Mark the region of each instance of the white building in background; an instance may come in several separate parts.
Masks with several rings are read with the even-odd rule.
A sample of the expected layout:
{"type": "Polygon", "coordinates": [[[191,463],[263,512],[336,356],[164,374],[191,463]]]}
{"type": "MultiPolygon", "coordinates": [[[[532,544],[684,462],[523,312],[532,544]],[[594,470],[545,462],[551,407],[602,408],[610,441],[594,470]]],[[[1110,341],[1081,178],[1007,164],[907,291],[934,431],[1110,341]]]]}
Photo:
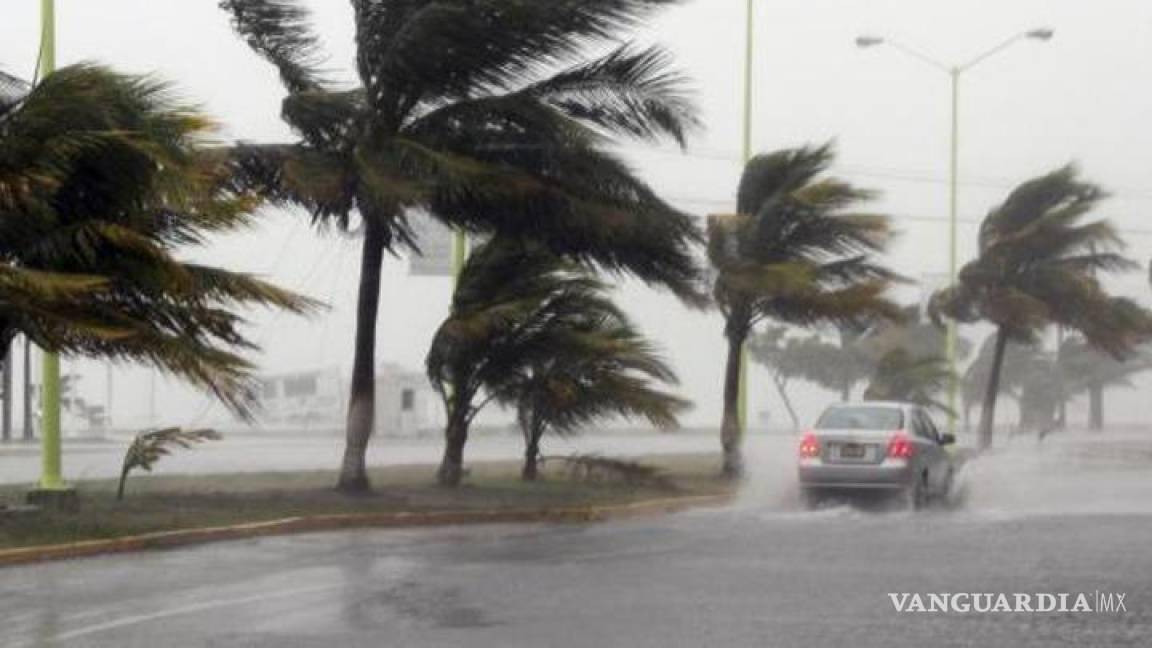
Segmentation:
{"type": "MultiPolygon", "coordinates": [[[[268,428],[288,431],[321,430],[337,433],[343,430],[347,410],[349,379],[345,372],[337,368],[314,370],[263,376],[261,380],[261,422],[268,428]]],[[[423,373],[408,370],[393,364],[381,364],[376,371],[376,435],[412,437],[438,430],[440,401],[423,373]]]]}

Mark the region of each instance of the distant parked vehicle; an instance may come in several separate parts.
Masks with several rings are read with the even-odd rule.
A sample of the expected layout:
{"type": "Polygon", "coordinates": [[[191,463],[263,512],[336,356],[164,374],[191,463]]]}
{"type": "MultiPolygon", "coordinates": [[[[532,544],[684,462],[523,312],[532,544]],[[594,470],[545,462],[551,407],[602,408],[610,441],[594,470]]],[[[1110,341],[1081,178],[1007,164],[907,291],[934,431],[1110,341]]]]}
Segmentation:
{"type": "Polygon", "coordinates": [[[811,430],[803,435],[799,446],[798,475],[802,495],[807,505],[814,506],[827,495],[836,494],[889,491],[910,508],[920,508],[932,498],[945,499],[951,489],[956,466],[948,447],[956,442],[952,434],[941,434],[928,413],[919,405],[896,402],[865,402],[839,404],[828,407],[811,430]]]}

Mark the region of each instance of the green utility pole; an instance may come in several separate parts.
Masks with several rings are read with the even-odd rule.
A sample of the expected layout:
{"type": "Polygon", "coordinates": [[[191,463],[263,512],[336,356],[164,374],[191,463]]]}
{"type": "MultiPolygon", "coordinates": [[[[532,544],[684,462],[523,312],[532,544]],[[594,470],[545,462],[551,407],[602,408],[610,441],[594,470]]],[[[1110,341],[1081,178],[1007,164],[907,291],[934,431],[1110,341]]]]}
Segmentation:
{"type": "MultiPolygon", "coordinates": [[[[949,226],[949,286],[957,285],[958,259],[958,180],[959,158],[959,97],[960,81],[962,69],[957,66],[950,69],[952,98],[950,147],[950,167],[949,190],[950,195],[949,226]]],[[[949,317],[946,322],[946,346],[945,351],[950,377],[948,381],[948,432],[954,436],[957,432],[958,377],[957,356],[957,347],[958,337],[957,322],[949,317]]]]}
{"type": "MultiPolygon", "coordinates": [[[[754,0],[746,0],[746,39],[744,77],[744,106],[742,160],[745,165],[752,158],[752,140],[751,136],[753,100],[753,63],[755,50],[754,41],[755,25],[754,0]]],[[[737,414],[738,425],[742,434],[747,430],[748,416],[748,356],[746,345],[740,356],[737,414]]]]}
{"type": "MultiPolygon", "coordinates": [[[[62,478],[61,461],[60,398],[60,368],[58,355],[53,353],[44,353],[42,361],[42,473],[39,485],[40,491],[63,491],[67,488],[62,478]]],[[[55,17],[55,0],[41,0],[41,19],[42,23],[39,77],[42,80],[54,72],[56,68],[55,17]]]]}
{"type": "Polygon", "coordinates": [[[458,283],[459,276],[462,271],[467,258],[467,242],[465,233],[459,229],[454,232],[453,242],[452,272],[454,281],[458,283]]]}

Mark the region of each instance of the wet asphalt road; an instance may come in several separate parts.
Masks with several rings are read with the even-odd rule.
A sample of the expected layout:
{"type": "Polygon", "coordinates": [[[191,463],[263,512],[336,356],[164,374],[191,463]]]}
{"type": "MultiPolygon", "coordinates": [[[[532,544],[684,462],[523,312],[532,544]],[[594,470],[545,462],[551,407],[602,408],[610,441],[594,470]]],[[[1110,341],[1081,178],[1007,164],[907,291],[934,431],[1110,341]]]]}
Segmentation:
{"type": "Polygon", "coordinates": [[[1152,518],[1141,516],[1088,516],[982,520],[954,514],[864,514],[845,509],[808,514],[744,510],[693,513],[673,518],[595,526],[492,527],[411,532],[356,532],[255,540],[176,551],[5,570],[0,576],[1,646],[262,646],[637,646],[1147,646],[1152,633],[1152,518]],[[1126,593],[1128,612],[1119,614],[898,614],[886,592],[1091,592],[1098,589],[1126,593]]]}
{"type": "Polygon", "coordinates": [[[994,464],[970,477],[967,497],[951,509],[920,513],[868,512],[844,505],[809,513],[791,506],[783,483],[756,482],[736,507],[600,525],[453,528],[413,531],[358,531],[233,542],[180,550],[0,570],[0,647],[33,646],[157,647],[164,646],[457,646],[482,647],[653,646],[1148,646],[1152,636],[1152,508],[1148,503],[1149,472],[1136,466],[1091,467],[1064,459],[1026,467],[994,464]],[[1126,593],[1126,612],[1115,614],[1067,613],[896,613],[887,592],[1092,593],[1098,591],[1126,593]]]}

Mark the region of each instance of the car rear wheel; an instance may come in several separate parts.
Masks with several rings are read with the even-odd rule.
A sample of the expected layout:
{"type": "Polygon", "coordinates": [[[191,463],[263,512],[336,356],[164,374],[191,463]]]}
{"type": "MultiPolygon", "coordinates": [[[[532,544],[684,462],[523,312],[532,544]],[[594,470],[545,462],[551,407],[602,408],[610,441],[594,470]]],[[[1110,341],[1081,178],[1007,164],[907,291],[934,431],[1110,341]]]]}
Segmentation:
{"type": "Polygon", "coordinates": [[[915,511],[924,508],[928,492],[924,476],[920,476],[909,483],[900,494],[900,503],[902,508],[915,511]]]}
{"type": "Polygon", "coordinates": [[[938,502],[942,505],[946,506],[950,504],[951,500],[954,481],[954,473],[950,468],[945,476],[945,477],[937,497],[938,502]]]}
{"type": "Polygon", "coordinates": [[[801,488],[799,494],[801,507],[806,510],[814,510],[820,507],[822,499],[819,492],[817,490],[810,488],[801,488]]]}

